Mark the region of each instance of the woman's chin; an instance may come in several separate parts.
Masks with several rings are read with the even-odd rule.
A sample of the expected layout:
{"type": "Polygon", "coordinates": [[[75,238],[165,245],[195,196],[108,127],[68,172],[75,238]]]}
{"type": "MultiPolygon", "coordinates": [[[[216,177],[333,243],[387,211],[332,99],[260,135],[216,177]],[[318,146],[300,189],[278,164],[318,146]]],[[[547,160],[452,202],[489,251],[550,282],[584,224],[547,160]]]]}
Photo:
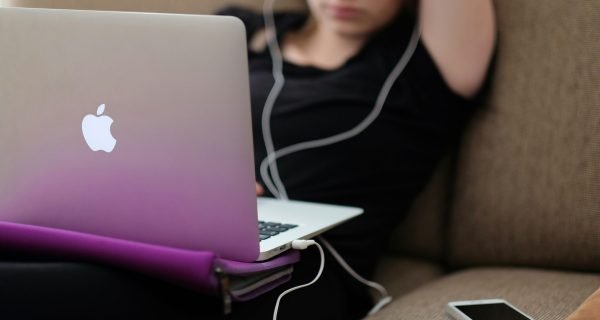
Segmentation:
{"type": "Polygon", "coordinates": [[[373,31],[372,29],[360,23],[353,21],[335,20],[337,21],[330,21],[329,24],[330,26],[336,33],[345,37],[364,37],[370,35],[373,31]]]}

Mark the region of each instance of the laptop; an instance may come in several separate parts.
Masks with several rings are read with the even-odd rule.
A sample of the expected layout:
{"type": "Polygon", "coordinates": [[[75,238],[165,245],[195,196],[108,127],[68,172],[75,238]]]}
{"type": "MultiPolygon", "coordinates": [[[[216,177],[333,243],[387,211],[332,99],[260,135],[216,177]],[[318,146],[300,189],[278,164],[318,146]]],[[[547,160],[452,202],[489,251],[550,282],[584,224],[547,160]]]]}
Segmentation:
{"type": "Polygon", "coordinates": [[[360,208],[262,198],[256,199],[245,29],[242,23],[234,17],[35,9],[0,8],[0,220],[80,231],[118,238],[194,250],[211,250],[224,258],[240,261],[258,261],[268,259],[290,248],[292,240],[310,238],[362,213],[360,208]]]}

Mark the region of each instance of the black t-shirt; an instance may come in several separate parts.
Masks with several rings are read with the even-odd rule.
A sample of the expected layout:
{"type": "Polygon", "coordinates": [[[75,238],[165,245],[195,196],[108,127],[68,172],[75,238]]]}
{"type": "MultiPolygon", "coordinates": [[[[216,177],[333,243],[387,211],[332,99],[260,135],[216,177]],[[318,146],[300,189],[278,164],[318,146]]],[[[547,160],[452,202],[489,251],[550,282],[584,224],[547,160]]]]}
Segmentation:
{"type": "MultiPolygon", "coordinates": [[[[386,238],[395,225],[402,219],[415,196],[425,185],[441,157],[460,132],[475,104],[454,93],[446,84],[426,48],[420,42],[414,55],[394,85],[378,118],[364,131],[354,138],[329,146],[297,152],[278,160],[279,172],[290,198],[302,200],[357,206],[366,209],[363,215],[328,232],[326,236],[354,266],[367,276],[371,274],[376,256],[385,245],[386,238]]],[[[324,70],[313,67],[301,66],[285,61],[283,68],[286,82],[275,104],[271,118],[273,140],[276,150],[297,143],[330,136],[353,128],[373,110],[376,98],[384,81],[406,48],[414,26],[414,19],[405,13],[395,22],[371,38],[361,51],[336,70],[324,70]]],[[[273,84],[271,56],[266,49],[261,52],[248,51],[249,60],[256,171],[257,179],[261,182],[258,167],[266,155],[261,126],[262,111],[268,94],[273,84]]],[[[249,40],[255,32],[264,28],[263,15],[239,8],[228,8],[220,14],[237,16],[245,23],[249,40]]],[[[307,16],[296,13],[284,13],[275,15],[278,37],[303,25],[307,16]]]]}

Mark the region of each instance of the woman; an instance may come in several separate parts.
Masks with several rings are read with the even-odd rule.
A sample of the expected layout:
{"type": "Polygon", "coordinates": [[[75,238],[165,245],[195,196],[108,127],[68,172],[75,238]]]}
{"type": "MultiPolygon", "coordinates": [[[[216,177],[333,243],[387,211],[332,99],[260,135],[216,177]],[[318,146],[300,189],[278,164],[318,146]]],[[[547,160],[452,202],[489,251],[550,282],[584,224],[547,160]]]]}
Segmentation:
{"type": "MultiPolygon", "coordinates": [[[[283,68],[286,82],[275,104],[270,120],[275,149],[344,132],[356,126],[371,112],[383,82],[407,48],[418,15],[421,38],[410,61],[392,88],[381,113],[368,128],[353,138],[328,146],[298,152],[277,160],[278,170],[288,196],[293,199],[357,206],[366,209],[363,215],[326,233],[325,237],[357,272],[367,278],[371,278],[378,258],[393,227],[402,219],[412,200],[427,182],[437,162],[458,135],[472,111],[489,67],[495,43],[495,25],[491,0],[421,0],[418,11],[408,0],[308,0],[309,14],[278,14],[274,18],[284,63],[283,68]]],[[[290,294],[283,300],[279,313],[279,319],[355,319],[363,317],[373,304],[366,289],[347,274],[336,261],[327,256],[325,272],[315,285],[290,294]]],[[[255,161],[258,166],[267,155],[262,133],[261,118],[266,99],[273,85],[272,62],[267,46],[268,37],[262,15],[245,10],[232,8],[221,13],[239,17],[247,27],[254,130],[255,161]]],[[[234,305],[233,318],[269,318],[281,288],[249,303],[234,305]]],[[[316,252],[307,250],[296,267],[293,280],[286,288],[310,281],[317,272],[319,258],[316,252]]],[[[264,182],[259,178],[256,194],[273,195],[263,189],[264,182]]]]}

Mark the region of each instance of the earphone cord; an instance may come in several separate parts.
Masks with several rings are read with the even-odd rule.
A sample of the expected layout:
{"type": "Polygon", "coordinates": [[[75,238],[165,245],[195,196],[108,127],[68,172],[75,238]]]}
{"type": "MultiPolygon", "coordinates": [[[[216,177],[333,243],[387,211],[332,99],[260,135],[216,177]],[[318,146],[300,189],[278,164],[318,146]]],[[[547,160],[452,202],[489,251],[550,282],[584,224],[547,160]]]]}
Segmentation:
{"type": "Polygon", "coordinates": [[[270,124],[270,119],[274,104],[285,82],[283,71],[283,61],[275,29],[273,13],[273,0],[266,0],[263,11],[267,35],[267,42],[272,59],[273,66],[272,71],[275,82],[265,103],[262,115],[262,125],[263,137],[266,147],[267,157],[260,163],[260,174],[267,188],[277,198],[288,199],[287,192],[278,172],[277,160],[283,157],[299,151],[331,145],[351,138],[361,133],[373,123],[381,112],[391,89],[393,85],[405,68],[415,51],[420,37],[420,26],[416,22],[408,45],[402,56],[386,79],[378,95],[373,109],[360,123],[350,130],[324,138],[294,144],[275,151],[270,124]],[[273,179],[269,178],[269,172],[273,179]]]}
{"type": "MultiPolygon", "coordinates": [[[[271,133],[270,120],[274,104],[283,87],[285,80],[283,73],[283,61],[275,27],[273,10],[274,0],[265,0],[263,7],[263,15],[265,24],[268,48],[272,59],[272,71],[275,82],[266,100],[261,119],[262,129],[267,156],[260,164],[260,174],[265,185],[276,198],[287,200],[288,196],[284,185],[280,177],[277,164],[278,159],[296,152],[331,145],[351,138],[361,133],[375,121],[381,112],[393,85],[403,71],[415,52],[420,38],[420,27],[417,19],[410,39],[405,51],[391,72],[386,78],[378,95],[373,109],[360,123],[350,130],[324,138],[298,143],[276,150],[275,149],[271,133]]],[[[380,292],[381,298],[370,311],[369,315],[374,314],[391,301],[386,289],[379,284],[365,279],[356,273],[324,238],[318,237],[328,250],[346,271],[358,281],[380,292]]]]}
{"type": "Polygon", "coordinates": [[[270,120],[274,104],[285,83],[285,78],[283,74],[283,60],[277,37],[274,19],[273,8],[275,0],[265,0],[263,7],[263,15],[265,26],[268,47],[272,60],[272,72],[274,80],[274,84],[268,96],[264,106],[261,121],[263,137],[269,162],[269,168],[270,173],[273,178],[273,183],[266,170],[261,167],[260,173],[265,185],[276,198],[284,199],[288,199],[285,187],[282,182],[278,170],[274,145],[271,133],[270,120]]]}

